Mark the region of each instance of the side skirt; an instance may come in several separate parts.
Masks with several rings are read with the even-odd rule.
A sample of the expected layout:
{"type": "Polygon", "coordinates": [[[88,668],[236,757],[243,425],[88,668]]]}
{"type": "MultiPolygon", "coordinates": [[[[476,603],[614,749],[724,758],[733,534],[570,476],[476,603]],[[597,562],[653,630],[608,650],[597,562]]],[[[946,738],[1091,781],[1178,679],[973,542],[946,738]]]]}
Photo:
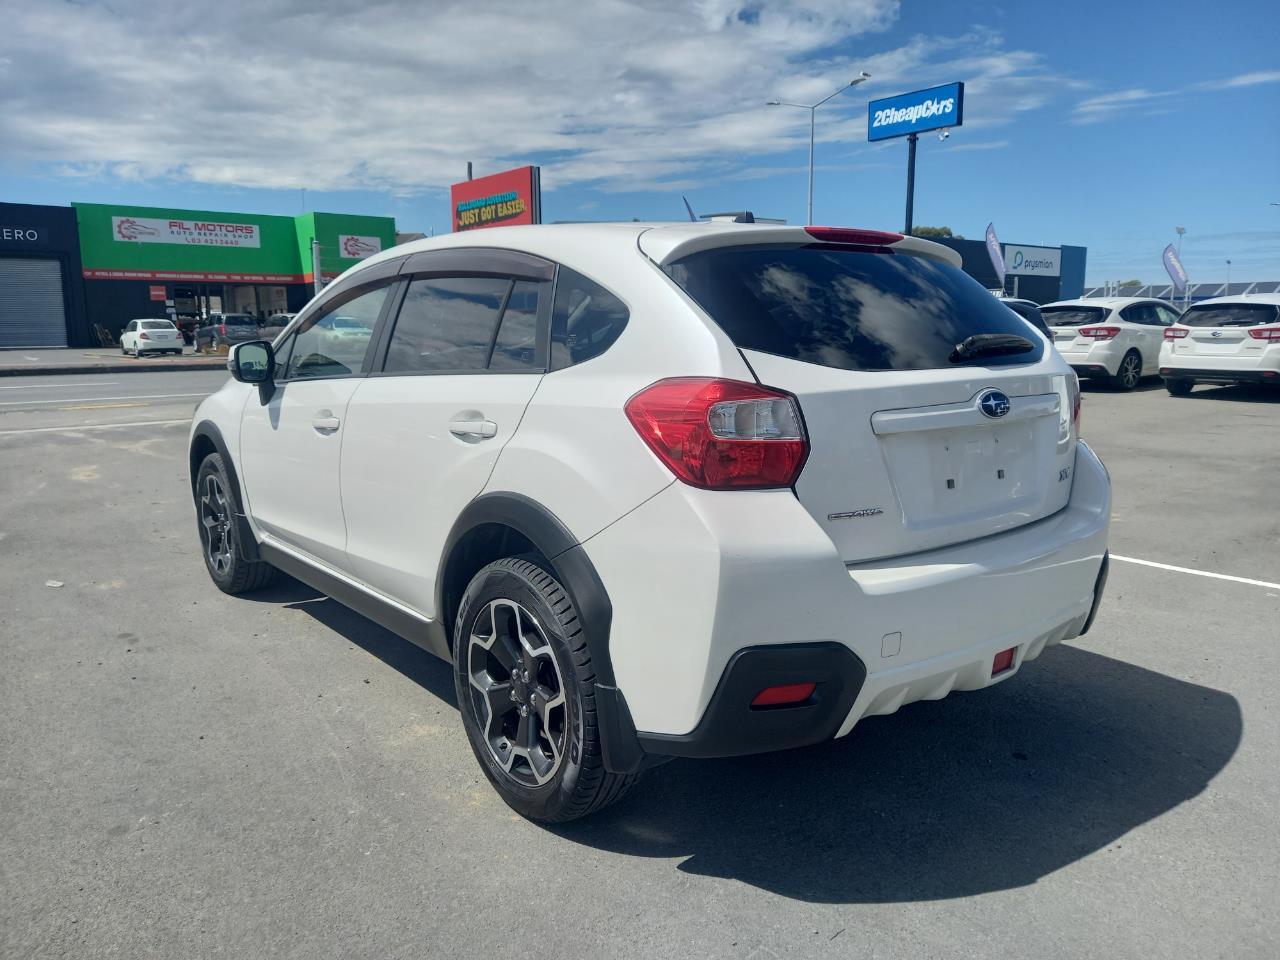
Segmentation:
{"type": "Polygon", "coordinates": [[[261,558],[280,570],[396,634],[446,661],[452,660],[444,633],[438,622],[423,618],[401,606],[371,593],[342,578],[305,561],[293,553],[268,541],[258,544],[261,558]]]}

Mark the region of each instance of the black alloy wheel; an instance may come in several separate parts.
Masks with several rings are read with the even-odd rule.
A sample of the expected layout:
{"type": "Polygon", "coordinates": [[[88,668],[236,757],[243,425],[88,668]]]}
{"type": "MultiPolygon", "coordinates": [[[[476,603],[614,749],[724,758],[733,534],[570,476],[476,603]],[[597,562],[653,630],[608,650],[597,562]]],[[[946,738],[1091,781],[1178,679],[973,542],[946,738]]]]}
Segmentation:
{"type": "Polygon", "coordinates": [[[231,528],[233,521],[232,510],[219,476],[215,472],[204,475],[199,504],[201,537],[206,562],[215,577],[226,577],[231,570],[235,557],[233,536],[231,528]]]}
{"type": "Polygon", "coordinates": [[[568,726],[564,680],[548,637],[533,614],[516,601],[504,598],[491,601],[477,615],[467,640],[467,675],[471,694],[468,706],[483,735],[492,759],[508,776],[527,787],[541,787],[553,778],[564,758],[568,726]]]}

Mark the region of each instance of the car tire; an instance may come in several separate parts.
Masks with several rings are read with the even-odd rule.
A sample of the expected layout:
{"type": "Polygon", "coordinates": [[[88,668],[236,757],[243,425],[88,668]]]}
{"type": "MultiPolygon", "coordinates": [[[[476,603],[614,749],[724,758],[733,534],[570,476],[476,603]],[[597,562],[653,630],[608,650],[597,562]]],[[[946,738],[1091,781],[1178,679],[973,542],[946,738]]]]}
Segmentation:
{"type": "Polygon", "coordinates": [[[1191,393],[1194,386],[1194,381],[1186,379],[1166,379],[1165,382],[1166,389],[1171,396],[1182,397],[1188,396],[1191,393]]]}
{"type": "Polygon", "coordinates": [[[1130,350],[1122,358],[1116,374],[1110,378],[1111,385],[1117,389],[1127,392],[1134,390],[1142,380],[1142,359],[1140,353],[1135,350],[1130,350]]]}
{"type": "Polygon", "coordinates": [[[211,453],[203,460],[197,475],[195,498],[198,529],[203,557],[209,573],[216,586],[225,593],[236,595],[250,592],[267,586],[274,577],[275,568],[263,561],[247,561],[241,531],[241,524],[236,520],[239,509],[236,493],[220,453],[211,453]]]}
{"type": "Polygon", "coordinates": [[[125,346],[121,343],[120,347],[120,351],[122,355],[127,356],[128,352],[125,346]]]}
{"type": "Polygon", "coordinates": [[[523,556],[502,559],[486,565],[471,580],[460,603],[454,636],[455,687],[464,728],[480,767],[503,800],[523,817],[544,822],[565,822],[588,815],[621,799],[642,776],[613,774],[604,768],[594,696],[595,673],[574,602],[540,557],[523,556]]]}

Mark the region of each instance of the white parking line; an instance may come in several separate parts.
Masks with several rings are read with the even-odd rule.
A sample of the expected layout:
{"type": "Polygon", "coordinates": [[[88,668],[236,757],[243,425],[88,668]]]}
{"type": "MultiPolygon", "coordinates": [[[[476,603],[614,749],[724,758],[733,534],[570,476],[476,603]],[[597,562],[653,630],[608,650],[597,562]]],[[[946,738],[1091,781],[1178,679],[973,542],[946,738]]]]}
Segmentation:
{"type": "Polygon", "coordinates": [[[165,395],[117,396],[78,398],[66,398],[54,400],[19,401],[10,401],[0,402],[0,406],[17,405],[56,404],[64,404],[88,402],[108,401],[151,400],[179,398],[206,397],[211,395],[207,392],[165,395]]]}
{"type": "Polygon", "coordinates": [[[1280,590],[1280,583],[1275,583],[1253,579],[1205,571],[1157,562],[1111,554],[1111,559],[1170,571],[1229,581],[1280,590]]]}
{"type": "Polygon", "coordinates": [[[115,381],[101,381],[92,383],[79,383],[65,384],[61,383],[53,384],[31,384],[12,386],[0,386],[0,390],[39,389],[60,389],[115,385],[119,383],[115,381]]]}
{"type": "Polygon", "coordinates": [[[88,424],[56,427],[46,427],[0,430],[0,436],[10,435],[61,432],[82,432],[94,430],[144,426],[155,426],[181,424],[189,424],[192,418],[179,419],[109,423],[88,424]]]}

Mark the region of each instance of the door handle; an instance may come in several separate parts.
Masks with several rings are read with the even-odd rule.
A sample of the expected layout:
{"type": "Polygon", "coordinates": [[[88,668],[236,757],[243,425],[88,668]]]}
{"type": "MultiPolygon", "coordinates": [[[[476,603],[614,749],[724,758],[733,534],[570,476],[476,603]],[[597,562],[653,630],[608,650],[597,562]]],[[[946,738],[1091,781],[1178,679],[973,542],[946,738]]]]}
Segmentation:
{"type": "Polygon", "coordinates": [[[313,428],[319,433],[323,435],[330,435],[336,432],[339,428],[341,423],[340,419],[331,415],[324,415],[322,414],[313,419],[313,428]]]}
{"type": "Polygon", "coordinates": [[[493,421],[479,417],[466,419],[458,418],[449,421],[449,431],[454,435],[462,439],[471,439],[475,438],[484,439],[495,437],[497,432],[497,424],[493,421]]]}

